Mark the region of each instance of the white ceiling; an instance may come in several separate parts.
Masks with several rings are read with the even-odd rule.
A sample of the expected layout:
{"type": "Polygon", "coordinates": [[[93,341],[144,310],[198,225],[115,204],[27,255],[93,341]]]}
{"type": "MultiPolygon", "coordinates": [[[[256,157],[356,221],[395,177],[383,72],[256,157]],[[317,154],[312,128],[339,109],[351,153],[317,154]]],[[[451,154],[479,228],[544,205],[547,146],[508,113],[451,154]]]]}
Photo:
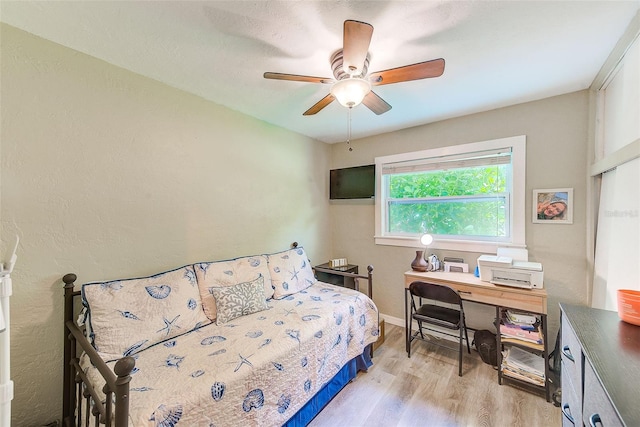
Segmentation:
{"type": "Polygon", "coordinates": [[[312,117],[301,114],[329,92],[329,85],[263,79],[264,71],[332,77],[329,61],[331,54],[342,46],[343,20],[354,19],[374,25],[369,71],[377,71],[443,57],[447,63],[442,77],[375,87],[375,91],[394,108],[379,117],[362,105],[352,111],[352,139],[585,89],[589,86],[622,34],[640,8],[640,0],[620,1],[287,1],[10,1],[0,1],[0,21],[265,121],[329,143],[345,141],[347,134],[347,110],[334,102],[312,117]]]}

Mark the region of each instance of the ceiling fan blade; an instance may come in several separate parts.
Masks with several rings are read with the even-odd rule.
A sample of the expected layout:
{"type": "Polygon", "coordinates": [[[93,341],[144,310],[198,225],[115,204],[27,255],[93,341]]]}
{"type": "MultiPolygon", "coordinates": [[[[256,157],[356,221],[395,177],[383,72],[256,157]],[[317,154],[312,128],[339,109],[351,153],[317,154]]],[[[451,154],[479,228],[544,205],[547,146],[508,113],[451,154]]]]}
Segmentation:
{"type": "Polygon", "coordinates": [[[372,91],[370,91],[365,97],[362,102],[368,108],[377,115],[383,114],[393,108],[385,101],[379,96],[372,91]]]}
{"type": "Polygon", "coordinates": [[[373,26],[367,23],[353,20],[347,20],[344,22],[343,47],[343,69],[347,74],[354,75],[361,75],[368,52],[373,30],[373,26]]]}
{"type": "Polygon", "coordinates": [[[436,77],[443,75],[445,64],[445,60],[441,58],[433,60],[427,61],[411,65],[371,73],[369,77],[372,85],[381,85],[436,77]]]}
{"type": "Polygon", "coordinates": [[[267,79],[285,80],[294,81],[315,83],[330,84],[335,82],[332,78],[317,77],[289,74],[269,72],[265,72],[263,76],[267,79]]]}
{"type": "Polygon", "coordinates": [[[335,98],[332,94],[329,94],[323,98],[302,114],[306,116],[309,115],[313,115],[319,112],[320,111],[332,102],[335,98]]]}

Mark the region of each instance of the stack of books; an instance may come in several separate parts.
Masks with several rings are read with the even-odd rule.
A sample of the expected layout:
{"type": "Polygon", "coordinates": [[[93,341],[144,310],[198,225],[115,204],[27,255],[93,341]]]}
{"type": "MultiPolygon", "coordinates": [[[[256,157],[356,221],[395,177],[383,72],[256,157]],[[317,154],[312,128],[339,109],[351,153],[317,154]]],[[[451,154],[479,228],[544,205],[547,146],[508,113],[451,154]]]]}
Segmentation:
{"type": "Polygon", "coordinates": [[[521,313],[510,310],[504,310],[502,318],[499,326],[501,337],[501,341],[509,343],[525,344],[529,347],[540,350],[544,350],[543,334],[541,330],[541,323],[538,315],[521,313]]]}
{"type": "Polygon", "coordinates": [[[503,352],[503,356],[501,368],[503,373],[508,376],[524,381],[540,386],[545,386],[545,381],[544,358],[516,347],[511,347],[503,352]]]}

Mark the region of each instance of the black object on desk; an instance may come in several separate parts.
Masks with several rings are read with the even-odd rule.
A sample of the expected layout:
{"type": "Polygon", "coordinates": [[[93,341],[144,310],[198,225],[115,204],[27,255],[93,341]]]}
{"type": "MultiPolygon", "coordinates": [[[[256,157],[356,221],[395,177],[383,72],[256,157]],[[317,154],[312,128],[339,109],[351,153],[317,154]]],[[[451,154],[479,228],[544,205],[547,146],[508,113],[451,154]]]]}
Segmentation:
{"type": "MultiPolygon", "coordinates": [[[[323,271],[316,271],[316,278],[320,281],[327,283],[352,289],[355,289],[355,282],[354,278],[344,276],[323,271]]],[[[329,263],[323,263],[314,267],[329,270],[333,270],[339,272],[343,272],[355,274],[358,274],[358,266],[349,264],[345,265],[346,266],[331,267],[329,263]]]]}

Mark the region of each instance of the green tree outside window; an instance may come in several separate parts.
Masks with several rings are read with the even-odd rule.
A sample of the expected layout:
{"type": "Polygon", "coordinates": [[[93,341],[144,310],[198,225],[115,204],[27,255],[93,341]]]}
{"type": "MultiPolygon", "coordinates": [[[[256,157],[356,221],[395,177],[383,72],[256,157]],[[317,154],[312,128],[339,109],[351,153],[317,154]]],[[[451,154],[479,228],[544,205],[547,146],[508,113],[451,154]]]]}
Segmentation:
{"type": "Polygon", "coordinates": [[[420,234],[426,232],[438,235],[505,237],[508,233],[508,185],[507,178],[510,165],[484,166],[401,174],[387,176],[388,190],[388,232],[395,234],[420,234]]]}

